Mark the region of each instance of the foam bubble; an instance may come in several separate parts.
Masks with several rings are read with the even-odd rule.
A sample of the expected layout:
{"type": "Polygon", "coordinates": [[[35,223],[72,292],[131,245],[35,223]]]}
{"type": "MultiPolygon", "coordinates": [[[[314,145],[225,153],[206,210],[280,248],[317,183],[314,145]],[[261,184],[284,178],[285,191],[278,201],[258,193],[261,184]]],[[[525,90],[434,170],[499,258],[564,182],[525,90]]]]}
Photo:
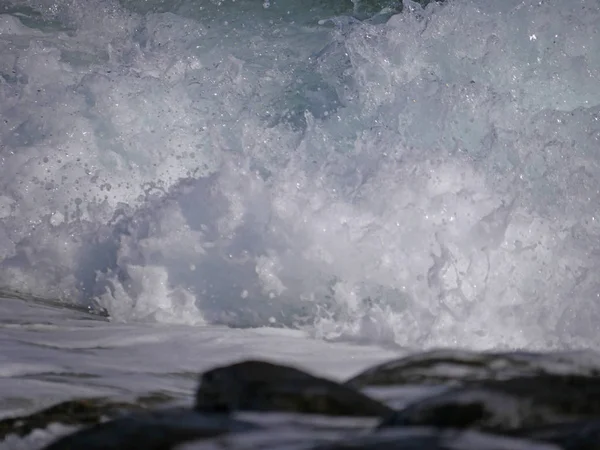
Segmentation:
{"type": "Polygon", "coordinates": [[[502,2],[457,0],[424,8],[413,2],[386,22],[333,17],[331,8],[283,15],[284,4],[211,5],[202,10],[183,1],[169,12],[131,3],[124,7],[108,2],[85,8],[74,0],[57,12],[43,2],[34,6],[52,27],[4,13],[0,22],[0,102],[2,154],[0,212],[0,283],[41,295],[69,296],[78,301],[101,299],[116,320],[149,320],[253,326],[286,326],[307,328],[314,336],[422,346],[519,347],[586,346],[596,342],[598,243],[600,100],[600,60],[596,36],[600,15],[592,2],[502,2]]]}

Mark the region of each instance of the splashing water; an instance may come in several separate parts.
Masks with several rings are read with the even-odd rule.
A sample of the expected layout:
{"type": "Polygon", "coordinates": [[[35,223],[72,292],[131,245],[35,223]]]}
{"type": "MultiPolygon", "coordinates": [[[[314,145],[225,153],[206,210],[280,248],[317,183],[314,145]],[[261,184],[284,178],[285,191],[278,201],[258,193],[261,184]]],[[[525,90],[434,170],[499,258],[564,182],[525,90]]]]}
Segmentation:
{"type": "Polygon", "coordinates": [[[347,9],[318,2],[300,7],[291,1],[247,1],[97,2],[31,0],[11,2],[0,11],[0,285],[35,295],[61,297],[85,304],[98,300],[115,319],[258,326],[302,327],[319,337],[389,342],[410,346],[520,347],[548,348],[598,345],[600,314],[600,156],[600,8],[596,0],[525,1],[457,0],[425,6],[406,0],[402,12],[360,21],[355,2],[347,9]]]}

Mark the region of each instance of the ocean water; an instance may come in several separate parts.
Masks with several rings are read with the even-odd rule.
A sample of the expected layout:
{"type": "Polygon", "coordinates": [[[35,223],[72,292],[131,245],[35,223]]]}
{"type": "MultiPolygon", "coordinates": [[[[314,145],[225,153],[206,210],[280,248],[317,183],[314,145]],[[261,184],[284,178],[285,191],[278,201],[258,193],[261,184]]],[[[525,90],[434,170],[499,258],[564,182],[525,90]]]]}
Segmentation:
{"type": "MultiPolygon", "coordinates": [[[[2,299],[2,404],[11,405],[14,377],[57,371],[83,348],[110,347],[103,357],[69,362],[82,373],[99,370],[109,391],[144,382],[111,370],[128,359],[132,372],[199,370],[205,364],[253,353],[294,360],[324,373],[345,375],[402,350],[436,347],[558,349],[597,348],[600,342],[600,13],[598,0],[454,0],[438,3],[312,0],[148,0],[0,0],[0,285],[6,297],[33,296],[108,312],[111,321],[73,321],[74,310],[2,299]]],[[[49,396],[54,391],[37,378],[40,391],[49,396]]],[[[190,381],[174,382],[170,389],[184,389],[190,381]]]]}

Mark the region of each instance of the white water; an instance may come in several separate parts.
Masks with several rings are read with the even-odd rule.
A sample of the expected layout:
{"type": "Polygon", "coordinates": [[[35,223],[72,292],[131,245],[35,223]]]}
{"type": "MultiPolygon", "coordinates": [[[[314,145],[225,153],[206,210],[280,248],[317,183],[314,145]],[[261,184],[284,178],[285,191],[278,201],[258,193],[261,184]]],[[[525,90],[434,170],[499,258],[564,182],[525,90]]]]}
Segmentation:
{"type": "MultiPolygon", "coordinates": [[[[174,400],[169,405],[192,406],[200,373],[218,366],[251,358],[265,359],[307,368],[313,373],[342,381],[370,366],[402,354],[375,347],[350,345],[310,339],[301,331],[266,328],[243,330],[214,326],[198,327],[170,324],[117,324],[91,319],[87,314],[0,298],[0,418],[29,414],[37,410],[74,398],[110,398],[130,401],[145,395],[165,395],[174,400]]],[[[0,441],[0,450],[29,450],[41,448],[60,436],[75,429],[64,425],[53,424],[21,438],[13,433],[0,441]]],[[[425,395],[417,389],[414,396],[425,395]]],[[[284,415],[280,420],[289,421],[284,415]]]]}
{"type": "Polygon", "coordinates": [[[359,22],[339,15],[324,3],[300,8],[287,1],[245,1],[148,3],[21,0],[1,5],[0,38],[0,285],[24,292],[85,303],[98,300],[118,323],[153,322],[194,325],[190,332],[201,334],[207,325],[301,327],[313,337],[423,347],[435,346],[552,348],[559,347],[595,347],[599,344],[600,194],[600,10],[597,0],[516,1],[456,0],[422,9],[413,3],[388,21],[359,22]]]}
{"type": "Polygon", "coordinates": [[[12,314],[12,320],[2,320],[0,380],[0,418],[10,415],[28,413],[34,410],[76,397],[133,397],[150,393],[165,393],[187,405],[192,404],[199,374],[214,367],[248,358],[261,358],[310,368],[313,373],[341,380],[384,360],[396,357],[399,353],[366,346],[356,346],[307,339],[303,332],[270,329],[234,330],[224,327],[204,327],[195,329],[188,326],[156,324],[116,324],[86,319],[85,315],[23,304],[18,301],[2,299],[1,311],[3,315],[12,314]]]}

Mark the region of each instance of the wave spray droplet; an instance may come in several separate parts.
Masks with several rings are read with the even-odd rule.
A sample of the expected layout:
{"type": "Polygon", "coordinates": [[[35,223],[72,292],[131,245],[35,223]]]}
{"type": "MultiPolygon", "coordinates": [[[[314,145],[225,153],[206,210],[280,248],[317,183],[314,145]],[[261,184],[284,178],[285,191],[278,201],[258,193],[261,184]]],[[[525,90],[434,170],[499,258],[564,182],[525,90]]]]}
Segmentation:
{"type": "Polygon", "coordinates": [[[377,1],[368,17],[359,16],[353,5],[323,2],[310,8],[288,0],[273,2],[120,2],[104,0],[82,7],[77,0],[59,5],[33,0],[26,7],[13,4],[0,10],[0,286],[44,297],[58,297],[86,305],[98,300],[116,320],[168,321],[241,327],[274,326],[301,328],[318,337],[395,345],[548,348],[598,345],[600,244],[600,159],[597,151],[600,134],[600,14],[595,1],[452,1],[441,4],[406,2],[402,13],[377,1]]]}

